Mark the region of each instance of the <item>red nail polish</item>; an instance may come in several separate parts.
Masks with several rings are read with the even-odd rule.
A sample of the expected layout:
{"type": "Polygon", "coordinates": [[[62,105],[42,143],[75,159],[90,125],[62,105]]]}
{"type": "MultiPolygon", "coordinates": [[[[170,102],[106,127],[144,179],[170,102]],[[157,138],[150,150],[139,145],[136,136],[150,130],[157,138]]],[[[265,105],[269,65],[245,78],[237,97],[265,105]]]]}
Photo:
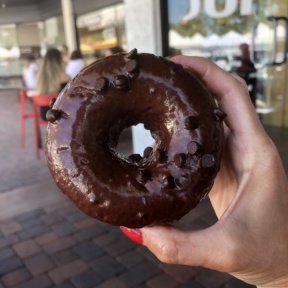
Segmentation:
{"type": "Polygon", "coordinates": [[[143,241],[142,232],[138,229],[133,229],[122,226],[120,226],[121,231],[130,239],[138,244],[142,245],[143,241]]]}
{"type": "Polygon", "coordinates": [[[165,58],[171,59],[176,56],[174,55],[170,55],[165,58]]]}

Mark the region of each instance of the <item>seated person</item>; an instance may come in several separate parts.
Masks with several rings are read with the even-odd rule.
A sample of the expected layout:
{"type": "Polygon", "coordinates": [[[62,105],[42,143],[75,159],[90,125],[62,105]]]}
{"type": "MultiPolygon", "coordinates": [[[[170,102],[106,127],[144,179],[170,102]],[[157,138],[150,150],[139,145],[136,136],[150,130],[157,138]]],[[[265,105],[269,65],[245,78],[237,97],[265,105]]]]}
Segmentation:
{"type": "Polygon", "coordinates": [[[36,58],[32,55],[31,54],[28,58],[28,64],[26,68],[25,68],[23,72],[23,76],[25,84],[25,87],[28,89],[34,89],[36,85],[36,77],[38,69],[38,65],[36,63],[36,58]]]}
{"type": "MultiPolygon", "coordinates": [[[[51,48],[47,50],[47,51],[42,64],[36,78],[36,89],[35,89],[38,94],[47,94],[58,93],[64,88],[67,83],[71,78],[65,72],[64,65],[61,53],[58,49],[51,48]]],[[[49,109],[49,106],[43,106],[40,111],[42,119],[46,120],[46,114],[49,109]]]]}
{"type": "Polygon", "coordinates": [[[65,69],[66,73],[72,78],[74,78],[85,66],[85,62],[83,58],[82,54],[80,50],[77,50],[73,51],[67,65],[65,69]]]}

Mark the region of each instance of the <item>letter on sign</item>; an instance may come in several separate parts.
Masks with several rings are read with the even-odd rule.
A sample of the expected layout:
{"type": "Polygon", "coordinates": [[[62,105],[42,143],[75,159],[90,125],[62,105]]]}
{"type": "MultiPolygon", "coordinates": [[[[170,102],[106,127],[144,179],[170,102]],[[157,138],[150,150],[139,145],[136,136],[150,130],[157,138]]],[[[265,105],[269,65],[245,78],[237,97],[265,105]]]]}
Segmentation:
{"type": "MultiPolygon", "coordinates": [[[[217,10],[216,6],[217,0],[195,0],[190,0],[190,8],[189,13],[183,16],[183,20],[187,21],[192,19],[198,16],[201,10],[201,6],[202,2],[203,1],[204,5],[204,9],[207,14],[208,15],[213,18],[224,18],[230,16],[236,11],[239,0],[225,0],[225,6],[223,10],[219,11],[217,10]]],[[[240,14],[243,15],[251,15],[252,13],[253,0],[241,0],[240,3],[240,14]]]]}
{"type": "Polygon", "coordinates": [[[222,11],[218,11],[216,8],[216,0],[204,0],[204,7],[206,14],[213,18],[222,18],[227,17],[231,15],[236,11],[237,7],[237,0],[233,0],[225,1],[225,6],[223,10],[222,11]]]}
{"type": "Polygon", "coordinates": [[[183,20],[186,20],[187,21],[192,19],[196,17],[200,12],[201,7],[200,4],[200,0],[190,0],[190,9],[188,13],[189,14],[187,14],[183,16],[183,20]]]}

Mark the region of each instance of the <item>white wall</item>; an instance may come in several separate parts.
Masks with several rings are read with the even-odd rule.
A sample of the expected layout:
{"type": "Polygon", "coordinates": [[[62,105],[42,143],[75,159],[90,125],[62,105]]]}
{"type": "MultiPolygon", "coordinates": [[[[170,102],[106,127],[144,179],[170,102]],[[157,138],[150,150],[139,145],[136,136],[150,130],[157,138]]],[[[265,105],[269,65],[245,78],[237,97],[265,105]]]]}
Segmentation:
{"type": "MultiPolygon", "coordinates": [[[[161,56],[162,52],[161,31],[160,6],[160,0],[143,0],[139,1],[133,0],[124,0],[125,10],[125,19],[127,43],[128,51],[134,48],[138,48],[138,52],[144,52],[156,54],[161,56]]],[[[135,153],[142,154],[145,148],[153,143],[154,141],[149,132],[143,128],[143,125],[132,126],[133,149],[135,153]]]]}
{"type": "Polygon", "coordinates": [[[145,52],[152,53],[158,55],[162,54],[161,32],[160,9],[160,0],[143,0],[139,1],[131,0],[124,0],[125,10],[125,17],[126,29],[127,41],[128,49],[138,48],[138,52],[145,52]]]}
{"type": "Polygon", "coordinates": [[[37,24],[38,23],[31,23],[29,24],[24,24],[16,26],[17,36],[18,43],[19,47],[32,46],[38,46],[40,45],[40,41],[39,30],[37,24]]]}

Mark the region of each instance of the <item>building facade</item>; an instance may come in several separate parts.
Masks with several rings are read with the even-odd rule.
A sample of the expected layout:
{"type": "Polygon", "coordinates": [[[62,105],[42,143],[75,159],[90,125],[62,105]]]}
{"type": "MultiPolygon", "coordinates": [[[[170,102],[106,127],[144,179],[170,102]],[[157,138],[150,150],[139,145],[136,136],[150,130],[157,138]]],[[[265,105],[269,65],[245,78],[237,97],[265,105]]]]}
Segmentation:
{"type": "MultiPolygon", "coordinates": [[[[35,53],[40,53],[50,46],[56,47],[67,42],[67,28],[76,34],[76,44],[83,52],[88,57],[94,50],[103,49],[117,45],[129,50],[136,47],[140,52],[147,52],[165,56],[173,54],[194,55],[208,58],[227,71],[240,75],[247,81],[251,97],[263,124],[268,126],[279,127],[288,127],[288,66],[286,61],[288,41],[287,36],[288,18],[288,2],[284,0],[144,0],[140,1],[130,0],[108,0],[102,1],[84,0],[44,0],[40,1],[30,0],[23,0],[18,7],[12,7],[8,5],[0,10],[0,56],[6,53],[4,49],[14,51],[14,55],[25,54],[28,48],[34,49],[35,53]],[[64,1],[72,3],[73,24],[65,27],[65,17],[63,11],[63,5],[64,1]]],[[[142,129],[136,128],[133,133],[139,145],[139,151],[147,146],[152,140],[145,135],[142,129]]],[[[10,65],[13,73],[19,73],[19,68],[10,65]]],[[[0,74],[6,71],[1,63],[0,74]]]]}

